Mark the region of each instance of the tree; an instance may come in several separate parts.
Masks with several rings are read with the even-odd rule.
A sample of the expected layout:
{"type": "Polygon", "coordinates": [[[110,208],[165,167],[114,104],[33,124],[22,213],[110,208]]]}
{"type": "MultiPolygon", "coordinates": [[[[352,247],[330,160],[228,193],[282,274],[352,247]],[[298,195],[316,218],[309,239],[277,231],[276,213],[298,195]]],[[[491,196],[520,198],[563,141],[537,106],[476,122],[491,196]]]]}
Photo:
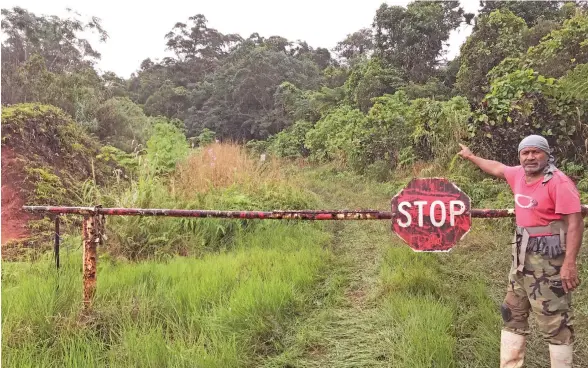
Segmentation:
{"type": "Polygon", "coordinates": [[[184,118],[189,106],[189,93],[187,89],[183,87],[175,87],[172,82],[168,80],[153,94],[149,97],[145,103],[144,109],[146,114],[153,116],[162,115],[171,118],[177,118],[182,119],[184,118]]]}
{"type": "Polygon", "coordinates": [[[434,100],[444,100],[449,99],[451,93],[451,89],[443,84],[443,83],[436,78],[432,77],[424,84],[416,84],[410,81],[406,86],[399,88],[406,93],[407,97],[411,99],[415,99],[430,98],[434,100]]]}
{"type": "Polygon", "coordinates": [[[364,28],[349,35],[342,41],[338,42],[334,50],[338,53],[339,57],[343,58],[347,64],[351,65],[360,58],[367,55],[373,51],[374,47],[372,30],[369,28],[364,28]]]}
{"type": "Polygon", "coordinates": [[[461,65],[461,62],[459,56],[439,67],[439,71],[440,73],[439,77],[443,82],[446,87],[450,88],[454,88],[459,70],[461,65]]]}
{"type": "Polygon", "coordinates": [[[399,70],[393,67],[387,67],[378,57],[373,57],[357,64],[352,70],[345,84],[346,93],[349,100],[363,112],[367,112],[373,104],[373,99],[386,94],[392,94],[399,88],[404,85],[404,81],[399,70]]]}
{"type": "Polygon", "coordinates": [[[282,113],[285,121],[291,122],[303,120],[314,123],[338,105],[338,103],[344,100],[345,96],[345,90],[341,87],[334,88],[322,87],[318,90],[301,90],[289,82],[283,82],[277,89],[275,95],[275,107],[277,111],[282,113]]]}
{"type": "Polygon", "coordinates": [[[579,64],[588,63],[588,11],[579,11],[576,15],[564,22],[562,27],[551,32],[548,36],[544,37],[538,45],[530,48],[527,53],[524,64],[527,67],[535,69],[544,76],[559,78],[579,64]]]}
{"type": "Polygon", "coordinates": [[[265,47],[256,46],[250,43],[244,43],[240,49],[235,51],[224,62],[222,66],[193,92],[193,108],[186,122],[190,137],[205,127],[215,131],[219,137],[240,140],[265,138],[282,130],[291,120],[284,120],[281,112],[276,109],[275,93],[282,82],[289,81],[299,89],[315,89],[320,85],[321,77],[318,66],[307,58],[299,59],[280,51],[272,51],[265,47]]]}
{"type": "Polygon", "coordinates": [[[177,22],[169,33],[165,34],[166,44],[166,49],[175,53],[175,58],[167,57],[157,63],[149,59],[143,60],[137,73],[132,75],[129,83],[132,99],[138,104],[146,104],[149,98],[153,97],[150,102],[151,110],[171,117],[187,115],[187,106],[182,107],[181,112],[175,102],[173,108],[163,107],[162,94],[169,96],[176,95],[169,89],[184,87],[188,93],[208,75],[212,73],[220,66],[222,62],[236,47],[242,43],[242,38],[235,34],[223,34],[215,29],[207,27],[208,22],[204,15],[199,14],[189,17],[187,23],[177,22]],[[158,107],[153,107],[154,101],[158,101],[158,107]]]}
{"type": "Polygon", "coordinates": [[[523,35],[524,47],[527,48],[534,46],[540,43],[541,39],[553,31],[561,27],[561,22],[550,20],[540,19],[533,27],[529,28],[525,31],[523,35]]]}
{"type": "Polygon", "coordinates": [[[104,85],[106,92],[107,98],[116,97],[128,97],[127,81],[122,78],[118,76],[113,72],[107,72],[102,75],[102,80],[104,81],[104,85]]]}
{"type": "Polygon", "coordinates": [[[53,72],[71,71],[77,69],[82,65],[89,66],[100,59],[100,53],[94,49],[90,42],[80,36],[85,32],[93,31],[97,32],[102,42],[106,41],[108,35],[101,25],[101,20],[93,16],[89,21],[84,22],[76,18],[63,19],[56,16],[38,16],[19,7],[15,7],[11,10],[2,9],[2,30],[6,37],[2,44],[2,70],[7,66],[17,67],[26,62],[31,56],[38,54],[46,61],[47,70],[53,72]]]}
{"type": "Polygon", "coordinates": [[[1,61],[2,91],[2,102],[6,104],[35,101],[55,104],[74,116],[79,109],[71,106],[86,103],[80,99],[93,93],[99,95],[102,85],[92,65],[101,57],[87,39],[81,36],[87,32],[97,32],[102,42],[109,37],[102,27],[99,19],[94,17],[86,22],[71,17],[64,19],[54,16],[38,16],[19,7],[15,7],[11,10],[2,9],[2,30],[5,37],[2,43],[1,61]]]}
{"type": "Polygon", "coordinates": [[[175,53],[178,60],[183,61],[197,59],[209,61],[217,61],[228,55],[232,48],[236,46],[242,39],[239,35],[233,34],[225,35],[212,28],[208,28],[205,16],[200,14],[187,18],[191,24],[177,22],[173,28],[165,37],[167,40],[166,47],[175,53]]]}
{"type": "Polygon", "coordinates": [[[280,52],[288,53],[292,47],[292,43],[284,37],[278,36],[272,36],[266,39],[256,34],[256,38],[259,46],[264,45],[270,50],[280,52]]]}
{"type": "Polygon", "coordinates": [[[508,57],[518,57],[524,50],[523,34],[527,27],[523,19],[518,17],[509,10],[498,10],[480,18],[475,32],[473,32],[460,49],[460,67],[456,81],[456,89],[473,102],[479,102],[487,91],[488,84],[487,73],[504,59],[508,57]]]}
{"type": "Polygon", "coordinates": [[[349,74],[349,70],[345,67],[338,67],[331,65],[324,69],[322,72],[325,86],[332,88],[343,86],[349,74]]]}
{"type": "Polygon", "coordinates": [[[312,50],[308,53],[306,57],[313,62],[318,66],[321,71],[332,65],[333,61],[331,57],[331,54],[327,48],[319,48],[312,50]]]}
{"type": "Polygon", "coordinates": [[[479,17],[486,16],[496,10],[508,10],[517,16],[523,19],[529,27],[535,26],[542,20],[554,20],[559,21],[566,15],[565,8],[563,12],[561,7],[565,4],[575,4],[575,1],[480,1],[479,17]]]}
{"type": "Polygon", "coordinates": [[[375,32],[375,46],[376,54],[386,63],[403,71],[407,78],[416,83],[424,83],[430,77],[435,75],[435,68],[438,64],[443,51],[443,47],[449,37],[450,32],[462,22],[464,15],[458,1],[448,1],[446,2],[413,2],[406,7],[381,5],[376,14],[373,25],[375,32]]]}
{"type": "Polygon", "coordinates": [[[7,77],[8,83],[2,85],[2,97],[3,103],[10,104],[24,102],[39,102],[60,107],[78,122],[84,124],[92,124],[96,112],[105,95],[104,83],[93,68],[87,67],[71,73],[59,73],[48,71],[45,60],[36,53],[23,64],[16,68],[9,76],[3,74],[3,77],[7,77]]]}
{"type": "MultiPolygon", "coordinates": [[[[563,92],[566,97],[583,101],[584,110],[588,110],[588,62],[587,64],[580,64],[560,79],[560,83],[563,92]]],[[[588,113],[588,111],[583,112],[588,113]]]]}
{"type": "Polygon", "coordinates": [[[145,144],[151,132],[151,123],[148,117],[144,113],[142,109],[128,98],[124,97],[114,97],[104,102],[100,107],[97,112],[98,127],[96,133],[99,138],[104,142],[122,150],[129,152],[145,144]]]}
{"type": "Polygon", "coordinates": [[[522,69],[509,73],[494,80],[491,85],[491,89],[482,102],[473,117],[470,129],[476,146],[486,155],[508,164],[516,164],[516,159],[512,154],[512,150],[524,136],[531,134],[540,134],[545,136],[556,151],[556,155],[561,159],[567,158],[585,163],[587,158],[583,154],[586,149],[585,132],[580,131],[583,127],[581,114],[586,112],[582,107],[583,102],[567,97],[556,79],[543,76],[531,69],[522,69]]]}

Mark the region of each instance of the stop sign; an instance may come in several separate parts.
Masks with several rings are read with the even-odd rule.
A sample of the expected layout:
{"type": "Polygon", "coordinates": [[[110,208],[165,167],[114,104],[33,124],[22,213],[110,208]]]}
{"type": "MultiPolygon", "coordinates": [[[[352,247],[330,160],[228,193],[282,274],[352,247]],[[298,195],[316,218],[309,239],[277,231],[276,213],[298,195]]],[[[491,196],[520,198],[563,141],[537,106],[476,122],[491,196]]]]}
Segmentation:
{"type": "Polygon", "coordinates": [[[393,216],[392,221],[392,230],[415,251],[448,251],[467,234],[471,227],[470,198],[456,186],[445,178],[423,178],[421,179],[414,179],[392,199],[391,204],[393,216]]]}

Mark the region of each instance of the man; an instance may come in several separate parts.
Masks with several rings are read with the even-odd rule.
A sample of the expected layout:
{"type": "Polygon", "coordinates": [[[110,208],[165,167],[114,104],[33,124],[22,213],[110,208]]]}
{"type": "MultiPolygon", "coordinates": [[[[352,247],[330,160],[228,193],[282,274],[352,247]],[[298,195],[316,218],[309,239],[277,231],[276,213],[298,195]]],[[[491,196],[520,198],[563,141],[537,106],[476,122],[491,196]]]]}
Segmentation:
{"type": "Polygon", "coordinates": [[[520,165],[512,167],[476,156],[463,144],[459,156],[472,162],[485,172],[508,182],[514,194],[516,222],[517,227],[512,251],[512,264],[507,291],[501,310],[502,317],[504,322],[501,337],[500,368],[521,367],[524,361],[526,337],[529,333],[528,317],[531,310],[536,315],[540,331],[548,343],[552,368],[572,367],[574,332],[571,293],[579,284],[576,260],[582,242],[583,224],[579,194],[575,185],[568,177],[554,166],[550,148],[546,138],[532,134],[521,141],[518,148],[520,165]]]}

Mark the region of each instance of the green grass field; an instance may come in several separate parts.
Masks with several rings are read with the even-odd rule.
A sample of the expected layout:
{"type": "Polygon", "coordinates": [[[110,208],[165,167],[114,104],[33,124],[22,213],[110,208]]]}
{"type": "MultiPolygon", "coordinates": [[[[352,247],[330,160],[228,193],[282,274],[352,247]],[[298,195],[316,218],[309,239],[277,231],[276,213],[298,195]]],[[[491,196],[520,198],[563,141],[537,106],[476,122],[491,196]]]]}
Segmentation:
{"type": "MultiPolygon", "coordinates": [[[[412,252],[390,230],[389,223],[381,221],[309,223],[263,221],[247,231],[237,231],[223,247],[209,247],[195,255],[133,262],[105,254],[99,261],[97,293],[92,312],[86,316],[81,315],[81,260],[79,236],[69,236],[64,245],[61,271],[57,274],[49,256],[35,263],[2,263],[2,363],[8,367],[341,367],[492,367],[498,366],[500,319],[499,309],[506,283],[510,239],[509,220],[475,220],[471,234],[449,254],[420,254],[412,252]]],[[[387,208],[390,199],[408,179],[381,184],[326,168],[293,170],[297,185],[303,186],[327,208],[387,208]]],[[[578,337],[575,360],[578,366],[588,366],[588,297],[584,286],[576,294],[576,322],[578,337]]],[[[544,367],[548,361],[547,347],[535,332],[530,339],[526,367],[544,367]]],[[[583,280],[588,277],[588,268],[582,267],[583,280]]],[[[584,247],[581,258],[585,262],[587,252],[584,247]]]]}
{"type": "MultiPolygon", "coordinates": [[[[201,259],[175,258],[163,263],[152,262],[126,263],[100,262],[97,292],[92,315],[80,317],[81,295],[79,251],[70,252],[58,276],[48,261],[35,264],[4,264],[2,298],[3,364],[13,367],[49,367],[58,366],[77,367],[100,366],[127,367],[161,367],[165,366],[234,367],[250,364],[262,356],[281,350],[281,339],[292,321],[303,312],[316,295],[317,286],[325,276],[330,252],[326,248],[330,235],[311,225],[272,224],[241,238],[231,252],[206,256],[201,259]]],[[[72,244],[80,241],[72,238],[72,244]]]]}

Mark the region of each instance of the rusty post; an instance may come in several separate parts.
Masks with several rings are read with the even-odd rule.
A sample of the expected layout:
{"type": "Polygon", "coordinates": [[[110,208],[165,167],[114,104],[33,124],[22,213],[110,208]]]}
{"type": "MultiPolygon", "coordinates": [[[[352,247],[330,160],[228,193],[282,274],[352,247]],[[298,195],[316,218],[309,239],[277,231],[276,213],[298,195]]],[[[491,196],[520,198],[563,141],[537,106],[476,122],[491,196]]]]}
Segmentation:
{"type": "Polygon", "coordinates": [[[84,309],[88,310],[91,306],[92,301],[96,290],[97,268],[97,245],[102,243],[103,225],[103,215],[102,219],[96,212],[92,215],[88,215],[84,216],[83,227],[83,243],[84,247],[83,252],[83,299],[84,309]]]}
{"type": "Polygon", "coordinates": [[[60,216],[58,215],[56,216],[55,217],[55,230],[54,249],[54,253],[56,265],[56,268],[59,269],[60,267],[60,216]]]}

